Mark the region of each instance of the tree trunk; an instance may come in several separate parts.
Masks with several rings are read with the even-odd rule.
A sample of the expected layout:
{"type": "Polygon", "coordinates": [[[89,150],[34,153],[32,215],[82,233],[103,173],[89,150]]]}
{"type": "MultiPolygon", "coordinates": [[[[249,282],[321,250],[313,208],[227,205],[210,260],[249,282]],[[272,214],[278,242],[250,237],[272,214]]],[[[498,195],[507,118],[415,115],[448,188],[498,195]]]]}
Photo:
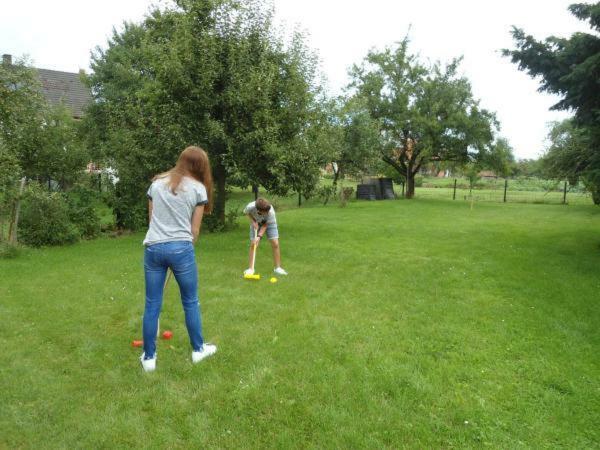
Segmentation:
{"type": "Polygon", "coordinates": [[[596,205],[600,205],[600,188],[596,188],[592,190],[592,199],[594,204],[596,205]]]}
{"type": "Polygon", "coordinates": [[[406,183],[405,198],[410,199],[414,198],[415,188],[415,174],[411,173],[411,171],[408,171],[408,178],[406,183]]]}
{"type": "MultiPolygon", "coordinates": [[[[332,185],[333,187],[333,193],[337,192],[337,184],[340,173],[340,172],[339,168],[336,172],[336,170],[334,170],[334,177],[332,185]]],[[[330,195],[329,191],[327,191],[326,197],[324,203],[324,205],[327,205],[328,201],[329,201],[330,195]]]]}
{"type": "Polygon", "coordinates": [[[15,200],[9,232],[9,243],[16,245],[17,243],[17,233],[19,217],[21,199],[25,185],[26,181],[25,176],[21,180],[19,191],[17,196],[15,200]]]}
{"type": "Polygon", "coordinates": [[[213,213],[221,224],[225,224],[225,214],[226,192],[226,172],[224,167],[218,158],[215,158],[214,170],[213,170],[215,193],[215,201],[213,211],[213,213]]]}
{"type": "Polygon", "coordinates": [[[254,195],[255,201],[258,199],[259,187],[258,185],[254,184],[252,186],[252,191],[254,195]]]}

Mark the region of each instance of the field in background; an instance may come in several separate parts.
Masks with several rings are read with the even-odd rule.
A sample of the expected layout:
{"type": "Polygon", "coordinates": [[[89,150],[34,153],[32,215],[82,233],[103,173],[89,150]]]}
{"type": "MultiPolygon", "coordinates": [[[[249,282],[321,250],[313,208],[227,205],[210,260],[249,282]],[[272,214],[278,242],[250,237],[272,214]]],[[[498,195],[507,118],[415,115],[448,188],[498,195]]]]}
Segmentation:
{"type": "Polygon", "coordinates": [[[537,203],[560,204],[564,203],[572,205],[592,205],[593,203],[590,193],[585,191],[582,185],[574,186],[566,185],[566,194],[564,182],[534,178],[519,178],[506,180],[502,178],[481,179],[476,182],[472,190],[469,186],[469,180],[464,178],[456,178],[456,191],[454,188],[455,178],[446,178],[426,177],[418,179],[415,197],[420,198],[433,198],[451,200],[457,200],[520,203],[537,203]]]}

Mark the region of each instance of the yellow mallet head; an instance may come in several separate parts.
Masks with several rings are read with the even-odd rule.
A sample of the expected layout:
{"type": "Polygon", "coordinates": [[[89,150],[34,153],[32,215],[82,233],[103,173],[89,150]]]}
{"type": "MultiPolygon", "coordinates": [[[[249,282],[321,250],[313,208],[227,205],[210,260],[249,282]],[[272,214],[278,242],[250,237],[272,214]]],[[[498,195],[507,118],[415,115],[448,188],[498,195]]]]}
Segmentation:
{"type": "Polygon", "coordinates": [[[260,280],[260,274],[244,274],[244,279],[251,280],[260,280]]]}

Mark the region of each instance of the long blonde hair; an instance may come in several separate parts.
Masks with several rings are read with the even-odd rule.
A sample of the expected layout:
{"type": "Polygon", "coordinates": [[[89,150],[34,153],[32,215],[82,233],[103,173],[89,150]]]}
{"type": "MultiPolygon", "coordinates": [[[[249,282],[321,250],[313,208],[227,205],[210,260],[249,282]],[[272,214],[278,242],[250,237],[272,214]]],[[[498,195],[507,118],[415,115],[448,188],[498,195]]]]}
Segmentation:
{"type": "Polygon", "coordinates": [[[182,151],[175,166],[168,171],[155,176],[153,181],[160,178],[169,177],[169,188],[174,195],[177,195],[177,191],[184,176],[190,176],[200,182],[205,186],[207,192],[208,202],[205,206],[204,213],[211,214],[213,206],[213,184],[211,168],[207,153],[202,148],[195,146],[189,146],[182,151]]]}

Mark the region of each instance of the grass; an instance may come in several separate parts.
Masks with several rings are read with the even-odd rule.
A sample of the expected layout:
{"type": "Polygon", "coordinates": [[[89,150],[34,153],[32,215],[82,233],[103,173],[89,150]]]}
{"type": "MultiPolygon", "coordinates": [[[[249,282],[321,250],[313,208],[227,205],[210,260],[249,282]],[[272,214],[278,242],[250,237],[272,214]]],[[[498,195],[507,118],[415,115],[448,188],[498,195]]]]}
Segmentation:
{"type": "MultiPolygon", "coordinates": [[[[599,448],[600,434],[597,423],[600,406],[600,307],[598,302],[600,255],[600,208],[589,206],[572,206],[476,203],[431,200],[352,202],[345,208],[312,204],[300,209],[282,208],[279,217],[284,266],[291,274],[276,284],[241,280],[247,257],[246,227],[224,234],[203,235],[197,251],[200,267],[200,291],[205,337],[219,346],[217,356],[193,366],[175,285],[167,291],[160,326],[175,331],[172,341],[159,341],[157,372],[143,375],[131,340],[140,338],[143,307],[142,233],[117,239],[104,238],[67,247],[25,251],[16,260],[0,260],[0,316],[2,325],[0,363],[0,448],[518,448],[599,448]]],[[[272,266],[268,249],[259,249],[258,266],[264,278],[272,266]]],[[[242,204],[244,195],[233,193],[242,204]]]]}
{"type": "MultiPolygon", "coordinates": [[[[563,191],[564,187],[563,182],[533,178],[516,178],[508,180],[506,196],[506,202],[529,203],[562,204],[565,199],[567,204],[576,205],[593,205],[591,194],[580,185],[567,187],[566,198],[563,191]]],[[[495,179],[481,179],[476,182],[472,192],[469,188],[469,181],[465,178],[458,178],[456,193],[454,193],[454,184],[455,178],[448,178],[426,177],[421,180],[421,185],[416,188],[416,196],[422,198],[453,199],[454,195],[457,200],[470,200],[472,195],[476,201],[504,202],[505,180],[501,178],[495,179]]]]}
{"type": "MultiPolygon", "coordinates": [[[[511,203],[562,204],[564,199],[564,192],[549,191],[547,192],[535,191],[508,190],[506,196],[506,202],[511,203]]],[[[490,189],[461,189],[457,187],[455,196],[457,201],[465,200],[470,202],[472,196],[475,202],[495,202],[500,203],[504,202],[504,188],[490,189]]],[[[453,188],[437,188],[417,187],[414,195],[418,198],[424,198],[453,200],[454,194],[453,188]]],[[[593,205],[591,194],[578,192],[568,192],[566,196],[566,202],[570,205],[593,205]]]]}

